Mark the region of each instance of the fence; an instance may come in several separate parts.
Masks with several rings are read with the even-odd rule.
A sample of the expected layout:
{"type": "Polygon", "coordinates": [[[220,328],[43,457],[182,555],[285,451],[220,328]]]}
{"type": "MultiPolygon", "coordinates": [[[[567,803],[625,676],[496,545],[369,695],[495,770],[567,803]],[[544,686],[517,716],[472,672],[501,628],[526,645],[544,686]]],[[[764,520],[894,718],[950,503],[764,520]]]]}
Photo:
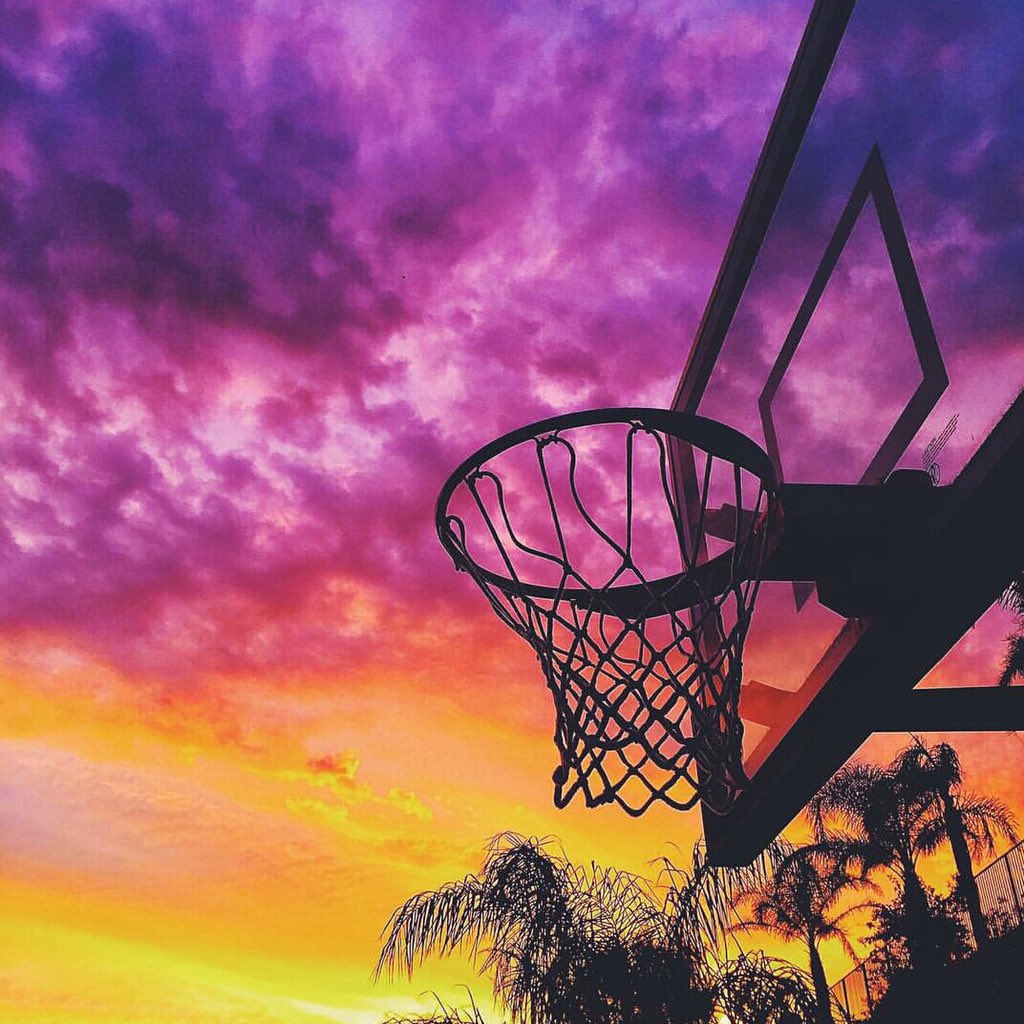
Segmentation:
{"type": "Polygon", "coordinates": [[[1024,924],[1024,841],[1022,841],[976,875],[982,909],[989,923],[990,930],[994,936],[1002,935],[1024,924]]]}
{"type": "MultiPolygon", "coordinates": [[[[1024,841],[1021,841],[975,875],[982,910],[987,919],[992,936],[1001,936],[1024,924],[1024,841]]],[[[872,1014],[874,1007],[884,994],[887,986],[884,955],[874,954],[855,967],[830,990],[850,1020],[864,1020],[872,1014]]],[[[970,933],[970,922],[965,919],[965,923],[970,933]]]]}

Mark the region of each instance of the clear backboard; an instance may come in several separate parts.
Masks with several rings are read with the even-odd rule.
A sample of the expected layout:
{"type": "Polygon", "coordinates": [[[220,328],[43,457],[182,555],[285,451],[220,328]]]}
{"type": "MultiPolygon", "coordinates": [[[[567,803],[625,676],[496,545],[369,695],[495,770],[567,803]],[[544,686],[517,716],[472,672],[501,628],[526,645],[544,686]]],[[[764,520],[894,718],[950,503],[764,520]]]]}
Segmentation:
{"type": "Polygon", "coordinates": [[[1020,505],[1024,492],[1024,286],[1024,4],[1000,2],[928,3],[820,0],[814,6],[674,400],[675,410],[700,414],[734,427],[765,448],[786,483],[877,484],[897,469],[927,470],[948,499],[906,556],[883,608],[869,615],[845,617],[823,600],[811,581],[764,583],[744,654],[744,765],[753,783],[727,815],[703,814],[709,850],[721,862],[746,862],[790,821],[816,789],[874,730],[986,727],[1021,694],[912,690],[1002,592],[1024,558],[1020,505]]]}

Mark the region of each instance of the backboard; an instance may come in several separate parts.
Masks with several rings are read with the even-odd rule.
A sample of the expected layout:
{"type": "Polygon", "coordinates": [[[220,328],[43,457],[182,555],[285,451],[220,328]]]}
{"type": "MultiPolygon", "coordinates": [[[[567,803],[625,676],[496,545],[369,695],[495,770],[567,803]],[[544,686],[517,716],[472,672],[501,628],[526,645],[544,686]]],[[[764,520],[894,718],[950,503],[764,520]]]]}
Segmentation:
{"type": "Polygon", "coordinates": [[[940,516],[928,523],[887,607],[872,617],[845,619],[821,602],[811,582],[765,582],[744,655],[744,764],[752,783],[726,815],[703,813],[710,855],[721,863],[745,863],[790,822],[816,790],[873,731],[942,726],[971,728],[974,704],[913,688],[1001,594],[1024,557],[1019,511],[1024,482],[1024,138],[1024,5],[1010,2],[893,2],[889,0],[817,0],[813,9],[672,405],[726,423],[766,448],[784,482],[878,484],[897,468],[926,469],[951,495],[940,516]]]}

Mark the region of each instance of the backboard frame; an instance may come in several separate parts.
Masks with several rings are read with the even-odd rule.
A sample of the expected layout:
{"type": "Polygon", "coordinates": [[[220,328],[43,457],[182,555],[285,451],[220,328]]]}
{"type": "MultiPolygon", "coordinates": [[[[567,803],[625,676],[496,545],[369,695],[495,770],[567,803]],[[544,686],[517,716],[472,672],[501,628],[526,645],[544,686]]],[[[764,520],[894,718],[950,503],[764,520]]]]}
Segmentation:
{"type": "Polygon", "coordinates": [[[790,823],[822,784],[875,732],[917,730],[985,731],[1018,727],[1024,722],[1024,688],[978,688],[914,691],[916,685],[1009,585],[1015,565],[1024,564],[1024,532],[1019,527],[1019,495],[1024,473],[1024,393],[1021,394],[951,487],[949,500],[927,524],[917,552],[883,610],[870,619],[850,619],[814,669],[822,683],[801,713],[758,768],[728,813],[718,816],[701,807],[709,858],[717,864],[747,864],[790,823]],[[949,580],[956,580],[957,601],[948,600],[949,580]],[[964,536],[972,537],[971,545],[960,543],[964,536]]]}
{"type": "MultiPolygon", "coordinates": [[[[1009,584],[1014,567],[1024,563],[1024,532],[1018,529],[1014,498],[1024,478],[1024,393],[1020,394],[953,484],[950,499],[924,529],[920,547],[883,609],[871,617],[849,619],[810,673],[807,704],[753,773],[750,784],[726,815],[717,815],[701,807],[709,859],[720,864],[747,864],[792,821],[809,799],[873,732],[923,728],[992,729],[994,722],[1024,722],[1024,690],[973,689],[913,692],[917,683],[940,660],[1009,584]],[[957,579],[957,601],[946,600],[949,579],[957,579]]],[[[799,46],[681,377],[671,408],[681,412],[697,412],[791,174],[856,5],[855,0],[816,0],[799,46]]],[[[880,481],[897,463],[904,448],[949,382],[895,205],[886,217],[891,192],[880,155],[873,150],[808,291],[793,331],[799,332],[823,287],[868,191],[874,196],[921,368],[922,381],[869,467],[871,482],[880,481]],[[871,182],[884,186],[880,203],[871,182]]],[[[770,449],[775,429],[764,413],[795,346],[788,338],[762,396],[761,417],[770,449]]],[[[809,593],[808,584],[794,584],[799,604],[809,593]]],[[[779,470],[779,452],[771,451],[779,470]]]]}

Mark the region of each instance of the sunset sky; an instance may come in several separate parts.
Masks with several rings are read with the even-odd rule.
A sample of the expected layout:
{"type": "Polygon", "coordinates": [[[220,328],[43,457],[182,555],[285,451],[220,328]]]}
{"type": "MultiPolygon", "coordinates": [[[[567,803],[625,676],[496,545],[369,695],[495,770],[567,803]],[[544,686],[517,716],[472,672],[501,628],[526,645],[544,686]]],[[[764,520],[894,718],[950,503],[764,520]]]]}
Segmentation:
{"type": "MultiPolygon", "coordinates": [[[[560,411],[609,405],[669,404],[809,11],[810,0],[593,0],[345,0],[9,0],[0,3],[0,802],[0,1021],[123,1024],[377,1022],[385,1013],[431,1006],[430,990],[464,1004],[464,983],[488,1007],[488,986],[461,962],[430,964],[411,981],[371,981],[382,927],[403,898],[477,868],[487,839],[502,830],[559,835],[570,857],[635,869],[700,837],[699,815],[551,807],[552,708],[530,649],[500,625],[467,579],[454,573],[433,532],[433,503],[446,474],[469,452],[504,431],[560,411]]],[[[983,335],[950,326],[950,357],[984,369],[1024,360],[1020,163],[943,230],[956,237],[958,265],[991,284],[983,335]]],[[[956,740],[972,784],[1024,811],[1024,739],[1003,733],[956,740]]],[[[993,610],[932,680],[983,684],[996,676],[1010,617],[993,610]]],[[[965,421],[993,404],[982,371],[956,399],[965,421]]],[[[1000,128],[955,125],[978,160],[1000,128]]],[[[799,634],[784,632],[760,657],[799,661],[799,634]]],[[[885,757],[907,737],[883,737],[864,752],[885,757]]],[[[916,200],[956,184],[922,176],[916,200]]],[[[953,290],[936,301],[938,322],[963,296],[953,290]]],[[[1024,124],[1020,83],[1007,122],[1024,124]]],[[[1009,395],[1006,372],[990,371],[995,390],[1009,395]]],[[[827,964],[836,978],[847,961],[834,949],[827,964]]]]}

